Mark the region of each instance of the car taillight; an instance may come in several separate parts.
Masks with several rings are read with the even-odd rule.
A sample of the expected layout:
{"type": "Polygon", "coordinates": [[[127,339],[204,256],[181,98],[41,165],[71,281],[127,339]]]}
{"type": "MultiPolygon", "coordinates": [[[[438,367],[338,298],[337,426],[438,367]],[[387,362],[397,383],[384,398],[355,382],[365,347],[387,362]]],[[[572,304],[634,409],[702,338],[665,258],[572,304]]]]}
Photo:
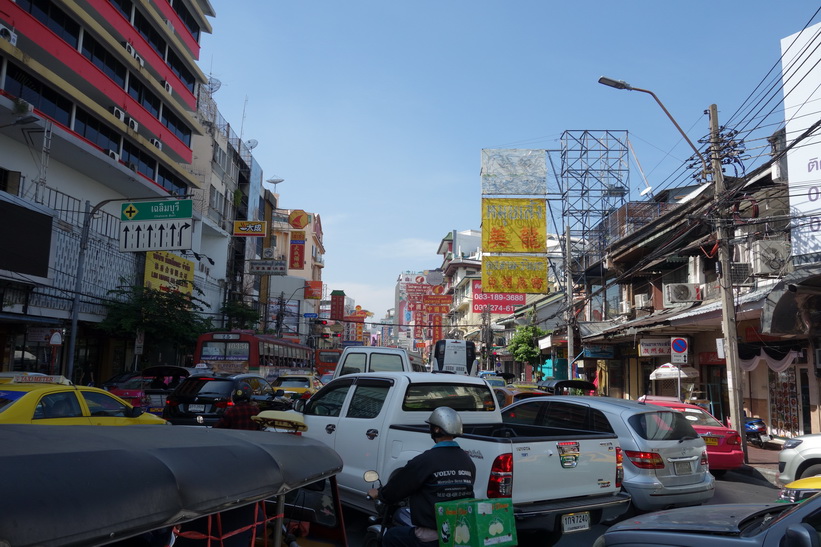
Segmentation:
{"type": "Polygon", "coordinates": [[[707,453],[706,451],[703,451],[701,456],[700,463],[705,469],[709,468],[709,463],[707,453]]]}
{"type": "Polygon", "coordinates": [[[167,397],[166,401],[166,405],[171,407],[175,407],[179,406],[179,402],[174,400],[168,399],[167,397]]]}
{"type": "Polygon", "coordinates": [[[737,432],[733,431],[728,434],[725,439],[725,443],[728,445],[741,445],[741,440],[740,436],[737,432]]]}
{"type": "Polygon", "coordinates": [[[616,447],[616,487],[621,488],[624,476],[623,459],[623,455],[621,447],[616,447]]]}
{"type": "Polygon", "coordinates": [[[217,408],[226,408],[234,405],[233,401],[228,400],[230,401],[218,401],[213,405],[217,408]]]}
{"type": "Polygon", "coordinates": [[[642,469],[664,469],[664,463],[661,457],[658,453],[653,452],[633,451],[625,450],[624,453],[633,465],[642,469]]]}
{"type": "Polygon", "coordinates": [[[512,497],[513,461],[512,454],[502,454],[497,457],[493,463],[490,473],[487,488],[487,498],[499,498],[512,497]]]}

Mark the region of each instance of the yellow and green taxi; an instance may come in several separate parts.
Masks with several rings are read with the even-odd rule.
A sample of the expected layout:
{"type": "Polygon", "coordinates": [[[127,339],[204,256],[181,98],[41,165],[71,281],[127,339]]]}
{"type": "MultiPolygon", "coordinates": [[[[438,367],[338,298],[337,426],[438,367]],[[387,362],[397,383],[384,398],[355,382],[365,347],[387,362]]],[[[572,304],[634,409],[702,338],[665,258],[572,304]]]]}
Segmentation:
{"type": "Polygon", "coordinates": [[[813,496],[821,491],[821,476],[814,476],[796,480],[783,486],[779,494],[778,502],[783,502],[790,503],[803,501],[813,496]]]}
{"type": "Polygon", "coordinates": [[[293,397],[299,397],[307,395],[311,395],[319,389],[322,385],[318,377],[311,373],[300,374],[298,373],[287,373],[279,376],[271,384],[274,390],[282,389],[293,397]]]}
{"type": "Polygon", "coordinates": [[[40,375],[21,375],[12,378],[8,383],[0,383],[0,424],[84,425],[135,425],[168,424],[162,418],[144,413],[141,409],[133,407],[121,399],[102,389],[75,385],[62,376],[40,375]]]}

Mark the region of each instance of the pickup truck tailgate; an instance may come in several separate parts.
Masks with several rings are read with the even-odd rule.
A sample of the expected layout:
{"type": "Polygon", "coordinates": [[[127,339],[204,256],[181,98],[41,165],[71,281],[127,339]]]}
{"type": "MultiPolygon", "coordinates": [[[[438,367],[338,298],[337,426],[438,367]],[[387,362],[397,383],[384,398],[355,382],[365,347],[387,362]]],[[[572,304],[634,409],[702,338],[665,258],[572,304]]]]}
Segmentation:
{"type": "Polygon", "coordinates": [[[617,471],[616,456],[617,439],[582,439],[569,437],[565,440],[559,439],[544,440],[521,438],[512,438],[513,470],[513,491],[517,504],[544,501],[546,492],[552,492],[551,498],[569,498],[616,492],[621,489],[616,486],[617,471]]]}

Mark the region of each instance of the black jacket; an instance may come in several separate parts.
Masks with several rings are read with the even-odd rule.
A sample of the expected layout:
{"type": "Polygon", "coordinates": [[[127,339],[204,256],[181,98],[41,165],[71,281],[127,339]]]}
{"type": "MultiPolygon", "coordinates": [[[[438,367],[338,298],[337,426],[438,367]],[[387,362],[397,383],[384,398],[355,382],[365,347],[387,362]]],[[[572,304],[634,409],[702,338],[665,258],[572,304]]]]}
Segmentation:
{"type": "Polygon", "coordinates": [[[466,452],[454,441],[443,441],[409,461],[407,465],[398,471],[380,491],[380,498],[387,503],[397,503],[406,498],[410,497],[410,508],[412,521],[415,526],[436,529],[435,503],[473,497],[473,487],[476,471],[475,465],[466,452]]]}

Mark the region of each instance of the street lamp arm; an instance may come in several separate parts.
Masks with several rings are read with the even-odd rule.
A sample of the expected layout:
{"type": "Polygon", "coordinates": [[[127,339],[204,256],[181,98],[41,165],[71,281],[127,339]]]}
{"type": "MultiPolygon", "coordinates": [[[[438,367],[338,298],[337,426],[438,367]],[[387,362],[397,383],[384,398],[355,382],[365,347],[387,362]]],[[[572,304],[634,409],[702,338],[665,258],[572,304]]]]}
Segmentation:
{"type": "Polygon", "coordinates": [[[601,84],[618,89],[642,92],[651,95],[667,116],[691,148],[702,163],[702,178],[706,179],[706,175],[708,171],[708,163],[703,155],[693,143],[655,93],[650,90],[634,87],[622,80],[616,80],[602,76],[598,81],[601,84]]]}

